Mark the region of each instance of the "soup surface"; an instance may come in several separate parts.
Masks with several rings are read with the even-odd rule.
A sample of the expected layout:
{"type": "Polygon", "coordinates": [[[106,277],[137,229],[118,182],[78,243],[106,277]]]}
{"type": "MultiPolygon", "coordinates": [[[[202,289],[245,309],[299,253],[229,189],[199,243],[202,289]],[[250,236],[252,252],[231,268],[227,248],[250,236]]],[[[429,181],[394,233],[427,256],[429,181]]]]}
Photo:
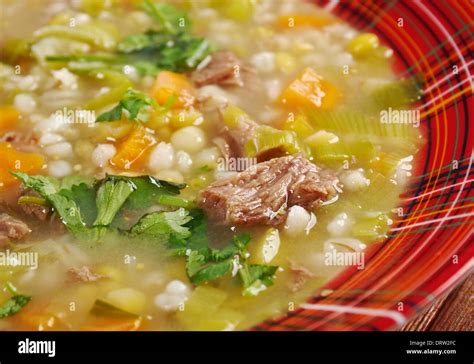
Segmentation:
{"type": "Polygon", "coordinates": [[[392,50],[381,44],[375,34],[358,32],[315,5],[303,1],[239,0],[227,1],[87,0],[59,1],[0,0],[2,11],[0,22],[0,259],[0,329],[5,330],[240,330],[291,311],[346,266],[356,265],[363,270],[365,248],[386,238],[397,212],[397,206],[422,142],[417,111],[413,106],[420,96],[420,79],[400,79],[393,71],[392,50]]]}

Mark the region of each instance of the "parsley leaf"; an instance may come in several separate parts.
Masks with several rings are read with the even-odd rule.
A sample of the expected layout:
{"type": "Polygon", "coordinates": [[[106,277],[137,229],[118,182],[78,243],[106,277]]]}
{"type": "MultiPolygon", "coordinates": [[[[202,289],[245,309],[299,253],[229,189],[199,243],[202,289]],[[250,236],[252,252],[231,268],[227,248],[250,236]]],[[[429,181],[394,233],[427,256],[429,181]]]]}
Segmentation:
{"type": "MultiPolygon", "coordinates": [[[[161,205],[176,206],[181,205],[188,206],[191,202],[176,195],[187,185],[177,184],[159,180],[151,176],[141,176],[133,177],[109,175],[104,179],[93,183],[86,178],[75,176],[65,178],[61,181],[51,177],[39,176],[33,176],[20,172],[10,172],[15,176],[19,178],[25,186],[34,190],[52,206],[63,222],[77,238],[89,241],[98,241],[107,233],[115,229],[112,223],[120,213],[126,210],[144,210],[154,205],[161,205]]],[[[141,224],[135,227],[134,233],[158,234],[155,230],[142,228],[152,221],[151,216],[140,220],[141,224]]],[[[174,241],[183,241],[188,235],[176,228],[169,238],[174,241]]],[[[184,219],[181,223],[184,225],[188,223],[192,217],[184,219]]]]}
{"type": "Polygon", "coordinates": [[[195,272],[191,279],[193,284],[199,285],[199,284],[210,281],[220,278],[224,276],[231,271],[233,262],[229,260],[225,260],[225,261],[214,263],[206,266],[202,268],[195,272]]]}
{"type": "Polygon", "coordinates": [[[22,172],[12,172],[12,174],[20,179],[27,188],[31,188],[37,192],[51,204],[61,218],[64,223],[69,227],[71,231],[79,233],[86,226],[82,219],[80,209],[78,205],[68,192],[67,194],[64,190],[60,190],[60,182],[52,177],[38,176],[30,176],[22,172]]]}
{"type": "Polygon", "coordinates": [[[157,212],[148,214],[144,216],[130,229],[129,234],[134,237],[138,236],[150,239],[169,240],[171,236],[173,236],[178,239],[187,239],[191,234],[188,227],[184,226],[187,223],[192,219],[187,211],[181,208],[175,211],[169,212],[157,212]]]}
{"type": "MultiPolygon", "coordinates": [[[[185,188],[186,184],[178,184],[160,180],[150,176],[127,177],[123,176],[109,176],[116,179],[120,179],[128,181],[132,183],[136,186],[135,190],[128,199],[125,206],[126,209],[145,209],[155,204],[161,204],[166,205],[163,196],[175,196],[179,195],[181,189],[185,188]]],[[[187,200],[180,198],[185,206],[177,206],[180,207],[185,207],[190,203],[187,200]]],[[[176,206],[175,204],[171,206],[176,206]]]]}
{"type": "Polygon", "coordinates": [[[243,283],[244,288],[243,293],[244,296],[255,296],[265,289],[273,284],[273,278],[278,268],[277,266],[257,265],[249,265],[245,262],[239,270],[239,275],[243,283]]]}
{"type": "Polygon", "coordinates": [[[21,310],[31,299],[32,298],[31,296],[23,295],[15,295],[6,301],[0,308],[0,318],[4,318],[15,314],[21,310]]]}
{"type": "Polygon", "coordinates": [[[256,295],[273,284],[273,278],[278,268],[277,266],[257,265],[249,265],[246,261],[249,255],[247,247],[251,239],[250,234],[244,234],[233,236],[231,243],[221,249],[213,249],[209,247],[209,243],[207,235],[207,222],[202,210],[198,209],[193,209],[190,213],[193,219],[185,225],[190,229],[190,235],[188,239],[171,239],[169,243],[169,248],[173,250],[174,255],[182,256],[186,256],[186,271],[189,278],[193,284],[197,285],[220,278],[230,273],[235,265],[240,279],[243,286],[243,295],[250,296],[256,295]]]}
{"type": "Polygon", "coordinates": [[[4,318],[15,314],[21,310],[25,306],[29,303],[32,297],[27,295],[22,294],[18,294],[16,288],[8,281],[5,286],[6,286],[7,290],[11,292],[14,295],[0,306],[0,318],[4,318]]]}
{"type": "MultiPolygon", "coordinates": [[[[196,68],[211,52],[211,47],[208,41],[204,38],[191,35],[190,31],[191,25],[185,13],[169,4],[156,3],[146,0],[143,5],[144,11],[160,25],[159,30],[149,30],[144,33],[131,35],[123,39],[117,46],[116,52],[112,53],[81,54],[69,55],[49,55],[44,58],[49,62],[67,63],[67,67],[73,71],[79,72],[102,71],[108,69],[122,70],[125,65],[133,66],[140,74],[154,76],[164,69],[177,72],[184,72],[196,68]]],[[[120,104],[100,117],[100,121],[118,120],[122,114],[124,107],[120,104]]]]}
{"type": "Polygon", "coordinates": [[[61,187],[61,194],[74,201],[77,205],[85,223],[88,226],[92,225],[97,215],[96,197],[96,193],[94,189],[91,185],[85,183],[75,184],[70,186],[69,189],[64,188],[62,182],[61,187]]]}
{"type": "Polygon", "coordinates": [[[212,51],[209,42],[204,38],[198,37],[182,32],[172,35],[152,30],[142,34],[127,36],[118,46],[118,50],[123,53],[128,55],[130,61],[137,69],[141,74],[154,75],[163,70],[168,70],[181,72],[193,69],[212,51]]]}
{"type": "Polygon", "coordinates": [[[106,226],[110,224],[121,207],[136,188],[136,186],[130,181],[126,181],[122,179],[115,179],[114,177],[108,176],[101,184],[97,192],[96,203],[98,211],[97,216],[94,222],[94,226],[106,226]]]}
{"type": "Polygon", "coordinates": [[[156,106],[154,99],[144,93],[129,88],[126,92],[120,102],[112,109],[100,115],[96,120],[96,122],[114,121],[122,119],[122,113],[126,114],[127,119],[140,122],[145,122],[149,120],[149,110],[156,106]]]}
{"type": "Polygon", "coordinates": [[[162,27],[164,31],[168,33],[175,34],[181,30],[189,27],[189,21],[185,13],[181,11],[175,7],[171,5],[163,3],[155,3],[149,0],[145,0],[142,5],[143,10],[151,17],[157,21],[162,27]]]}

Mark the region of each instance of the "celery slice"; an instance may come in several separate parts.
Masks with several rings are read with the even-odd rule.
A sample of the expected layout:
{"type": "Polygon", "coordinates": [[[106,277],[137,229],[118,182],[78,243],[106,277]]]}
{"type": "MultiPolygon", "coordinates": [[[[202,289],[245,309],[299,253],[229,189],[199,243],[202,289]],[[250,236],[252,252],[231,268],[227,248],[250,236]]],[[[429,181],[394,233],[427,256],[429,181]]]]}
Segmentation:
{"type": "Polygon", "coordinates": [[[124,75],[117,72],[105,71],[92,75],[97,79],[105,81],[111,85],[110,91],[91,100],[84,105],[84,108],[90,110],[98,110],[103,108],[111,104],[118,102],[122,97],[127,90],[132,86],[132,82],[124,75]]]}
{"type": "Polygon", "coordinates": [[[351,160],[353,156],[358,161],[368,161],[375,157],[376,154],[374,145],[370,141],[364,140],[357,140],[359,141],[345,142],[341,142],[315,145],[312,149],[315,160],[325,163],[330,162],[340,162],[346,160],[351,160]]]}
{"type": "Polygon", "coordinates": [[[111,303],[101,299],[97,299],[94,304],[91,310],[91,314],[98,316],[103,316],[124,317],[136,318],[140,316],[117,307],[111,303]]]}
{"type": "Polygon", "coordinates": [[[352,110],[343,108],[336,110],[324,110],[307,109],[305,112],[311,124],[317,129],[322,129],[333,132],[340,136],[342,135],[361,136],[368,140],[374,140],[377,138],[396,138],[410,140],[413,144],[418,140],[418,134],[413,126],[405,124],[395,124],[381,123],[378,117],[374,115],[368,115],[352,110]]]}
{"type": "Polygon", "coordinates": [[[421,96],[421,80],[416,77],[399,80],[379,86],[370,93],[377,108],[382,109],[405,107],[419,100],[421,96]]]}
{"type": "Polygon", "coordinates": [[[352,229],[352,235],[358,238],[371,241],[380,239],[385,238],[390,224],[390,220],[386,214],[382,214],[375,217],[369,217],[363,218],[356,222],[352,229]]]}
{"type": "Polygon", "coordinates": [[[280,130],[267,126],[260,126],[255,132],[253,137],[245,144],[245,154],[249,157],[258,157],[258,155],[271,150],[280,150],[284,154],[292,154],[301,153],[307,157],[311,156],[311,149],[301,141],[294,132],[287,130],[280,130]]]}
{"type": "Polygon", "coordinates": [[[37,40],[49,37],[57,37],[84,42],[103,50],[111,50],[115,48],[118,40],[118,32],[116,28],[110,24],[99,22],[92,22],[90,23],[80,24],[74,27],[71,27],[67,25],[48,25],[37,30],[34,34],[34,39],[37,40]]]}
{"type": "Polygon", "coordinates": [[[309,123],[304,115],[301,114],[296,116],[295,115],[294,119],[287,119],[284,124],[283,127],[284,130],[289,130],[295,132],[297,136],[301,138],[305,138],[309,136],[314,133],[314,129],[309,123]]]}
{"type": "Polygon", "coordinates": [[[203,320],[211,318],[220,308],[223,303],[228,297],[228,293],[222,290],[209,286],[199,286],[194,289],[192,294],[185,304],[183,310],[176,313],[176,317],[179,322],[188,329],[198,329],[199,325],[202,325],[203,320]]]}

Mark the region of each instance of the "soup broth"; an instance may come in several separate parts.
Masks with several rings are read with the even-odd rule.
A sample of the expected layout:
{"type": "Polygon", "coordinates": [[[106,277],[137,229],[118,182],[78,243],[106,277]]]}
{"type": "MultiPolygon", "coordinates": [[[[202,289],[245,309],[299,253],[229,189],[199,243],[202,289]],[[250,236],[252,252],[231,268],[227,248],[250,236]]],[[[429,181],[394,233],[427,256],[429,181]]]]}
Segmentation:
{"type": "Polygon", "coordinates": [[[361,33],[310,2],[291,0],[180,1],[88,0],[66,1],[1,0],[0,127],[0,240],[1,253],[0,280],[6,287],[0,294],[0,306],[18,300],[20,307],[1,311],[0,328],[4,330],[240,330],[291,311],[349,265],[364,267],[364,251],[387,236],[422,141],[415,105],[420,93],[420,79],[400,79],[393,70],[392,50],[382,44],[374,33],[361,33]],[[272,197],[283,199],[277,211],[258,213],[272,197]],[[274,167],[275,175],[266,177],[274,167]]]}

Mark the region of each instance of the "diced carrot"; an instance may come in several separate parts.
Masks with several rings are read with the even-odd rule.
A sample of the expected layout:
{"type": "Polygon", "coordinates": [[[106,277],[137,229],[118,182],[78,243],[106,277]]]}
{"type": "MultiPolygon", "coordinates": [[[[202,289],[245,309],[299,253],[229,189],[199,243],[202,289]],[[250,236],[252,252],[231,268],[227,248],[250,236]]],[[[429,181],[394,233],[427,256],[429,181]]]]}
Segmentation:
{"type": "Polygon", "coordinates": [[[299,14],[295,14],[293,15],[289,15],[279,16],[277,20],[278,26],[284,28],[294,28],[302,26],[322,27],[331,24],[335,23],[337,20],[334,18],[326,16],[309,15],[299,14]]]}
{"type": "Polygon", "coordinates": [[[20,171],[32,174],[38,173],[45,165],[45,160],[42,155],[34,153],[25,153],[14,149],[10,143],[0,142],[0,188],[5,187],[10,187],[20,182],[13,176],[8,171],[20,171]]]}
{"type": "Polygon", "coordinates": [[[157,143],[156,139],[148,129],[141,125],[137,125],[133,130],[126,138],[126,139],[117,146],[117,152],[111,160],[111,164],[116,167],[127,170],[134,169],[140,169],[140,167],[143,157],[149,149],[149,148],[157,143]]]}
{"type": "Polygon", "coordinates": [[[184,75],[168,71],[161,71],[158,75],[152,88],[151,93],[156,100],[161,105],[165,105],[172,96],[176,98],[170,108],[185,108],[194,104],[195,98],[195,90],[193,86],[184,75]]]}
{"type": "Polygon", "coordinates": [[[126,320],[114,319],[110,320],[108,319],[100,320],[87,324],[83,325],[80,329],[84,331],[136,331],[141,328],[142,322],[142,317],[127,319],[126,320]]]}
{"type": "Polygon", "coordinates": [[[4,106],[0,108],[0,132],[4,132],[9,130],[13,128],[17,122],[19,117],[19,113],[14,106],[4,106]]]}
{"type": "Polygon", "coordinates": [[[10,318],[14,324],[24,330],[31,331],[51,331],[64,330],[68,328],[59,318],[52,314],[47,312],[43,309],[39,309],[38,307],[30,308],[27,306],[19,312],[10,318]]]}
{"type": "Polygon", "coordinates": [[[330,108],[334,106],[337,100],[341,95],[338,89],[319,75],[312,68],[308,67],[303,71],[299,77],[292,82],[290,84],[282,93],[280,97],[280,102],[285,105],[292,108],[297,107],[307,107],[330,108]]]}

